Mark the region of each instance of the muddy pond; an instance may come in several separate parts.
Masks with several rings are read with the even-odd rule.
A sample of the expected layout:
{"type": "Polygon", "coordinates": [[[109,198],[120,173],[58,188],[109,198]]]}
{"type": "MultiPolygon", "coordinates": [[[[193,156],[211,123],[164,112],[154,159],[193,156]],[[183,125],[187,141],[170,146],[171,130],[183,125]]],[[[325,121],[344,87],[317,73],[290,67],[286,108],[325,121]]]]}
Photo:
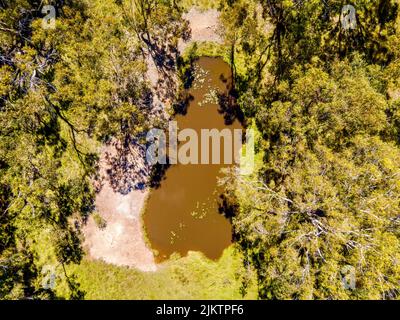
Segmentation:
{"type": "MultiPolygon", "coordinates": [[[[169,166],[158,188],[151,190],[143,217],[146,234],[152,248],[157,253],[156,260],[160,262],[167,259],[175,252],[184,257],[189,251],[201,251],[212,260],[220,257],[224,249],[230,245],[232,240],[231,224],[227,218],[219,212],[220,196],[223,191],[218,184],[218,179],[223,177],[224,173],[222,169],[230,166],[225,164],[190,164],[184,165],[179,163],[169,166]]],[[[232,85],[231,69],[228,64],[219,58],[202,57],[194,63],[194,79],[187,92],[191,98],[185,114],[179,114],[175,117],[179,130],[190,128],[195,130],[200,137],[200,129],[226,129],[233,130],[242,128],[240,122],[234,118],[228,120],[220,97],[228,96],[229,89],[232,85]]]]}

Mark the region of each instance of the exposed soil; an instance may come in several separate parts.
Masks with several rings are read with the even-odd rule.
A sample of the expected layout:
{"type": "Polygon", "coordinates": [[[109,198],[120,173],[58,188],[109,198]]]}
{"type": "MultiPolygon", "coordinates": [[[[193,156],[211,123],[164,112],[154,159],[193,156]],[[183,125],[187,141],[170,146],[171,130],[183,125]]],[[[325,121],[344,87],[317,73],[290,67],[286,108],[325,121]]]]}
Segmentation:
{"type": "MultiPolygon", "coordinates": [[[[96,197],[96,211],[105,221],[105,227],[101,228],[97,225],[92,215],[83,229],[85,237],[84,246],[92,259],[100,259],[108,263],[125,266],[131,266],[143,271],[154,271],[157,269],[152,252],[147,246],[145,242],[140,214],[144,204],[148,191],[133,188],[130,182],[125,180],[121,177],[109,175],[113,164],[112,159],[118,158],[118,149],[115,143],[103,148],[100,163],[100,185],[96,185],[99,191],[96,197]],[[124,181],[123,186],[112,183],[117,179],[124,181]]],[[[131,165],[138,167],[144,165],[139,162],[131,165]]],[[[124,167],[129,168],[129,158],[124,167]]],[[[134,175],[133,171],[129,174],[134,175]]]]}
{"type": "MultiPolygon", "coordinates": [[[[129,148],[128,153],[120,151],[117,144],[113,143],[102,148],[100,163],[100,179],[95,183],[98,191],[96,198],[96,212],[106,221],[106,227],[100,228],[95,222],[93,216],[89,218],[87,224],[82,228],[85,238],[84,245],[91,259],[99,259],[117,265],[133,267],[143,271],[156,271],[157,267],[152,250],[146,244],[140,215],[143,208],[148,191],[140,190],[142,175],[146,176],[146,168],[143,162],[143,152],[134,146],[129,148]]],[[[219,14],[217,10],[200,11],[196,9],[192,9],[183,17],[189,20],[192,34],[190,42],[181,41],[177,47],[181,53],[192,41],[212,41],[220,43],[222,38],[217,33],[219,14]]],[[[161,73],[150,53],[147,59],[148,65],[147,77],[152,86],[154,95],[153,102],[156,108],[161,107],[165,110],[165,104],[168,104],[168,96],[159,87],[164,83],[165,73],[161,73]]],[[[171,71],[170,75],[173,82],[175,76],[171,71]]]]}
{"type": "Polygon", "coordinates": [[[223,38],[220,35],[221,28],[220,30],[219,17],[220,13],[215,9],[211,9],[206,11],[202,11],[195,8],[191,8],[187,13],[182,16],[189,21],[191,30],[191,38],[189,42],[180,41],[178,47],[179,51],[182,53],[191,42],[197,42],[208,41],[212,42],[221,43],[223,38]]]}
{"type": "Polygon", "coordinates": [[[147,192],[143,191],[132,191],[128,195],[124,195],[114,192],[110,186],[106,185],[97,196],[96,203],[97,209],[106,223],[106,227],[102,230],[95,224],[93,217],[89,220],[84,229],[85,237],[86,238],[85,245],[88,249],[89,254],[91,258],[104,260],[105,262],[117,265],[131,266],[143,271],[156,271],[156,266],[153,255],[143,240],[143,232],[140,217],[140,211],[143,206],[147,192]]]}

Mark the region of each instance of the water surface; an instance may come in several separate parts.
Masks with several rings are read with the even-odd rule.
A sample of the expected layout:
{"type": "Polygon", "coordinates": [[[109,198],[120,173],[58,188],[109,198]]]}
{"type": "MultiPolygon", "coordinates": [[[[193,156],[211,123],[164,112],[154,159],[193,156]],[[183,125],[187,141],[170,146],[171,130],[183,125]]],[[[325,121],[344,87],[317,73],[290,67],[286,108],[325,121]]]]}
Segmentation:
{"type": "MultiPolygon", "coordinates": [[[[217,178],[223,176],[221,169],[228,165],[204,164],[197,165],[193,164],[186,165],[178,164],[170,167],[167,171],[159,187],[150,192],[144,217],[144,223],[147,235],[151,245],[159,254],[156,260],[161,261],[167,259],[172,253],[177,252],[184,256],[189,251],[201,251],[208,257],[212,259],[219,258],[223,250],[231,244],[232,232],[230,222],[219,211],[220,194],[224,191],[217,185],[217,178]]],[[[177,121],[179,130],[186,128],[191,128],[197,131],[200,138],[200,129],[216,129],[221,130],[225,128],[232,130],[241,128],[239,121],[234,120],[232,124],[228,125],[220,104],[221,95],[226,96],[231,85],[231,71],[229,65],[219,58],[212,58],[204,57],[195,62],[195,78],[188,93],[192,98],[185,115],[177,115],[175,119],[177,121]]]]}

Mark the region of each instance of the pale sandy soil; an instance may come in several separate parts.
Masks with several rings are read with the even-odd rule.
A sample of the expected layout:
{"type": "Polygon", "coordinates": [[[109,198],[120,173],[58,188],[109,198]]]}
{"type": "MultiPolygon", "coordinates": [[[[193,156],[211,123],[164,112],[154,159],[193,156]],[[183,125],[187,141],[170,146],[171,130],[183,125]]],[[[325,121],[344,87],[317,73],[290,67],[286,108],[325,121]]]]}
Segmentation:
{"type": "Polygon", "coordinates": [[[196,42],[209,41],[218,43],[222,43],[222,38],[220,35],[221,28],[220,30],[219,17],[220,13],[215,9],[212,9],[204,11],[199,10],[195,8],[193,8],[183,15],[184,18],[189,21],[191,30],[191,38],[189,42],[184,42],[181,40],[178,45],[178,50],[182,53],[187,47],[192,42],[196,42]]]}
{"type": "MultiPolygon", "coordinates": [[[[142,222],[140,214],[145,202],[148,191],[136,190],[125,192],[134,183],[120,178],[121,172],[111,179],[107,170],[111,169],[110,160],[117,155],[116,149],[114,145],[103,147],[100,163],[100,184],[96,183],[96,188],[100,189],[96,197],[96,212],[106,221],[106,227],[102,229],[94,222],[93,216],[89,217],[87,224],[83,228],[83,232],[85,237],[84,246],[91,258],[100,260],[117,265],[134,267],[143,271],[154,271],[158,268],[155,263],[153,254],[149,247],[145,244],[142,222]],[[113,180],[120,179],[124,181],[122,184],[116,184],[113,180]]],[[[135,175],[135,173],[126,168],[126,173],[135,175]]],[[[133,165],[138,166],[138,159],[133,165]]],[[[124,166],[129,169],[129,163],[124,166]]],[[[139,162],[139,166],[144,166],[139,162]]]]}
{"type": "Polygon", "coordinates": [[[114,192],[110,185],[105,185],[97,196],[96,201],[96,206],[98,211],[106,222],[106,226],[103,230],[98,227],[91,217],[84,228],[85,240],[85,246],[88,250],[90,257],[94,259],[100,259],[106,262],[117,265],[134,267],[142,271],[155,271],[157,268],[154,259],[153,254],[144,241],[143,229],[140,218],[140,212],[146,199],[147,191],[133,191],[126,195],[114,192]]]}
{"type": "MultiPolygon", "coordinates": [[[[143,271],[154,271],[158,269],[152,252],[145,242],[142,221],[140,215],[148,192],[129,188],[135,182],[137,173],[133,168],[144,168],[142,155],[134,150],[130,153],[130,157],[121,161],[113,159],[118,163],[122,162],[123,166],[115,165],[111,171],[112,180],[107,170],[111,169],[110,155],[116,157],[117,153],[114,145],[103,147],[100,162],[100,181],[96,187],[100,190],[96,197],[96,211],[106,222],[106,228],[100,229],[96,224],[92,216],[88,220],[87,224],[83,227],[83,231],[85,239],[84,246],[88,253],[90,258],[100,260],[117,265],[133,267],[143,271]]],[[[200,11],[196,9],[192,9],[183,17],[189,20],[192,33],[190,42],[180,42],[178,48],[182,52],[192,41],[213,41],[219,43],[223,42],[217,31],[219,27],[219,14],[217,10],[200,11]]],[[[165,109],[162,99],[157,92],[160,81],[159,71],[151,57],[147,57],[148,66],[147,77],[154,89],[154,104],[165,109]]]]}
{"type": "Polygon", "coordinates": [[[153,89],[157,87],[159,80],[159,73],[154,61],[150,55],[148,55],[146,60],[147,66],[147,78],[150,82],[151,86],[152,84],[153,89]]]}

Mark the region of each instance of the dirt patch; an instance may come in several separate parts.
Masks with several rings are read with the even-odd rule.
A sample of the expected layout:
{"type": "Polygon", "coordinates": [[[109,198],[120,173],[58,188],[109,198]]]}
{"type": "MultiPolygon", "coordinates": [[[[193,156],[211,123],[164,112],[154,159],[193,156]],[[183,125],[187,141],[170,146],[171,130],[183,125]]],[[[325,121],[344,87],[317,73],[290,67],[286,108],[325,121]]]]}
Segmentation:
{"type": "MultiPolygon", "coordinates": [[[[102,149],[100,163],[100,179],[95,185],[98,191],[96,198],[96,211],[105,222],[105,227],[101,228],[97,225],[93,216],[90,217],[83,229],[85,237],[84,246],[88,252],[90,257],[94,259],[100,259],[106,262],[117,265],[134,267],[143,271],[154,271],[158,268],[155,263],[153,254],[145,242],[142,222],[140,214],[145,202],[148,190],[138,190],[133,181],[126,181],[121,177],[110,174],[113,170],[114,160],[122,158],[118,150],[118,145],[114,143],[102,149]],[[122,185],[114,184],[118,178],[125,182],[122,185]]],[[[143,167],[140,155],[134,163],[130,163],[129,158],[123,167],[143,167]]],[[[127,170],[132,177],[137,176],[134,172],[127,170]]],[[[141,154],[132,150],[131,154],[137,155],[141,154]]]]}
{"type": "Polygon", "coordinates": [[[191,30],[191,38],[189,42],[185,42],[181,40],[178,45],[178,49],[181,53],[193,42],[198,42],[207,41],[219,43],[222,43],[222,38],[220,34],[221,29],[220,25],[219,20],[220,13],[215,9],[211,9],[204,11],[202,11],[196,8],[193,8],[183,15],[183,18],[189,21],[190,26],[191,30]]]}
{"type": "Polygon", "coordinates": [[[105,185],[96,198],[96,206],[99,213],[106,223],[106,227],[102,229],[96,224],[93,218],[90,218],[84,229],[85,237],[85,245],[88,250],[90,257],[94,259],[100,259],[108,263],[124,266],[131,266],[143,271],[153,271],[157,270],[152,251],[145,245],[143,231],[140,216],[140,212],[148,192],[139,190],[130,192],[128,195],[117,194],[109,185],[105,185]]]}

